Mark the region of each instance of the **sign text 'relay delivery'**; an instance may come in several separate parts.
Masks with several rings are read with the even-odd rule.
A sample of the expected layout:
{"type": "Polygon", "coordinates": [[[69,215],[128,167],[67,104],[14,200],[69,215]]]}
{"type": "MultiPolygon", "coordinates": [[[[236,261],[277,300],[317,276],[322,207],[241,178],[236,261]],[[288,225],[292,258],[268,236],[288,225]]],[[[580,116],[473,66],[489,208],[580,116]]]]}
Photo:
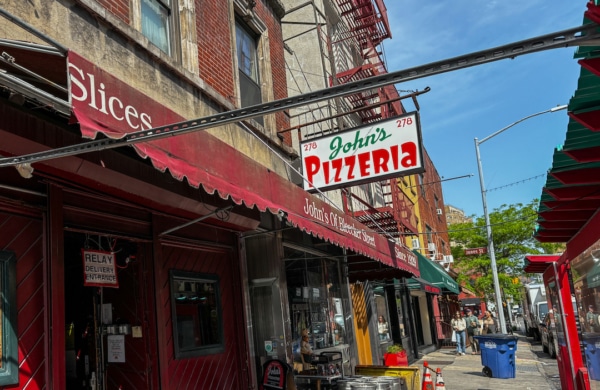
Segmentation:
{"type": "Polygon", "coordinates": [[[423,161],[421,136],[418,113],[412,112],[407,114],[373,124],[341,132],[325,137],[305,141],[301,143],[301,154],[304,180],[304,189],[311,192],[318,190],[326,190],[411,174],[423,172],[423,161]]]}
{"type": "Polygon", "coordinates": [[[90,250],[82,249],[82,254],[84,274],[84,286],[88,286],[109,287],[118,288],[117,270],[115,253],[95,250],[90,250]]]}

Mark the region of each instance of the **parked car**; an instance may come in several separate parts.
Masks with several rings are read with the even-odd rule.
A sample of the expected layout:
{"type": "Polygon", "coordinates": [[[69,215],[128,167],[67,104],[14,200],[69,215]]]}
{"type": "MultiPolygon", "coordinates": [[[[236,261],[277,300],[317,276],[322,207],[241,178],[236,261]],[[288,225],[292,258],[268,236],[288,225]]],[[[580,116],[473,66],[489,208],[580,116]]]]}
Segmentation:
{"type": "Polygon", "coordinates": [[[553,312],[551,310],[544,318],[540,326],[541,339],[543,351],[549,354],[552,358],[556,358],[558,347],[556,328],[553,312]]]}

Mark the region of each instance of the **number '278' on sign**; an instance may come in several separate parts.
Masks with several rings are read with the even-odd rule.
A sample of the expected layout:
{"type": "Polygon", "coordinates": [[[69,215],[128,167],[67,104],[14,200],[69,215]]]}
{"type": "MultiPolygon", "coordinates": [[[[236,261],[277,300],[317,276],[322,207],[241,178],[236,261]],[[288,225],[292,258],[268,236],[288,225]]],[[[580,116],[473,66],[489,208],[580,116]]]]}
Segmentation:
{"type": "Polygon", "coordinates": [[[421,134],[418,113],[412,112],[403,115],[346,131],[334,133],[325,137],[307,140],[301,143],[301,157],[305,190],[312,192],[337,188],[423,172],[423,158],[421,134]]]}

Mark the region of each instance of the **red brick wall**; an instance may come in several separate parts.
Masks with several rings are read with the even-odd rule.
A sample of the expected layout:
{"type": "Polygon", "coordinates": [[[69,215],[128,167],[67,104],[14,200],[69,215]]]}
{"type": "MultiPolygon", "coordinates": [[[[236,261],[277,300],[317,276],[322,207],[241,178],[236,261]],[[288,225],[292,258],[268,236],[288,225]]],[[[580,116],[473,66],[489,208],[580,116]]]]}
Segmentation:
{"type": "MultiPolygon", "coordinates": [[[[280,21],[273,12],[271,8],[265,5],[263,0],[257,2],[256,12],[267,26],[269,33],[269,39],[271,63],[272,75],[272,83],[274,90],[274,99],[279,100],[287,97],[287,82],[285,64],[285,58],[282,31],[280,21]]],[[[290,124],[288,116],[283,112],[278,112],[276,116],[277,130],[288,128],[290,124]]],[[[284,135],[284,141],[291,145],[290,131],[284,135]]]]}
{"type": "Polygon", "coordinates": [[[209,85],[230,101],[234,101],[235,91],[233,73],[233,64],[230,29],[229,7],[228,2],[217,0],[197,0],[195,5],[196,9],[196,28],[198,43],[198,49],[200,76],[209,85]]]}
{"type": "Polygon", "coordinates": [[[123,21],[124,23],[129,24],[130,22],[130,9],[129,0],[99,0],[98,2],[105,8],[110,12],[123,21]]]}
{"type": "MultiPolygon", "coordinates": [[[[235,49],[231,47],[232,39],[230,33],[228,7],[227,3],[220,0],[197,0],[196,5],[198,46],[199,52],[200,76],[213,88],[230,101],[235,101],[237,90],[232,72],[236,69],[232,55],[235,49]]],[[[273,93],[275,101],[287,97],[287,81],[286,76],[282,32],[279,18],[275,15],[270,7],[261,1],[257,1],[254,11],[257,17],[266,25],[268,32],[272,74],[270,82],[274,89],[273,93]]],[[[276,113],[277,130],[289,127],[289,118],[284,112],[276,113]]],[[[285,140],[291,146],[291,140],[288,133],[285,140]]]]}

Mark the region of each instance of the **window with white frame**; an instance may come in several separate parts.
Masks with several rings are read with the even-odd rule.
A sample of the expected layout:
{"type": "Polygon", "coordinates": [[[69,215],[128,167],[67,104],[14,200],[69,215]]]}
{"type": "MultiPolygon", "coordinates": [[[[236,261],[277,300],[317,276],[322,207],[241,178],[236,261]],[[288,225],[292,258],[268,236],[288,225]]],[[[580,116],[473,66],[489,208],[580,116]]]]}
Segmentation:
{"type": "Polygon", "coordinates": [[[142,23],[141,27],[143,35],[147,37],[150,41],[164,52],[171,55],[171,42],[172,6],[172,0],[141,0],[141,18],[142,23]]]}

